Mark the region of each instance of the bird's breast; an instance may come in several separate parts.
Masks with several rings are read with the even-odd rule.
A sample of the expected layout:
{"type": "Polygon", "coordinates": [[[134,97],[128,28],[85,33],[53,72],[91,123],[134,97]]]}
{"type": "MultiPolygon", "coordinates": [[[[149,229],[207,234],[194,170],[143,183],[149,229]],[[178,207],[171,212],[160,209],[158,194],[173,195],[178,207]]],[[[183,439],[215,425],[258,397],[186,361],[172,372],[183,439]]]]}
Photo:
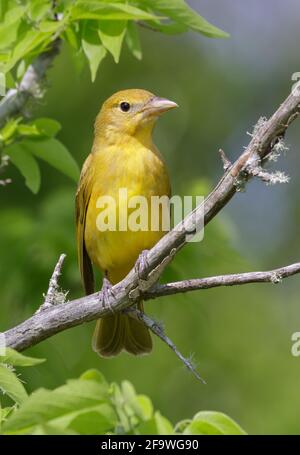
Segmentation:
{"type": "Polygon", "coordinates": [[[129,145],[122,149],[111,146],[95,153],[94,160],[94,177],[91,195],[87,211],[85,234],[85,242],[88,254],[95,265],[108,272],[112,281],[118,281],[124,277],[132,267],[141,251],[152,247],[161,237],[164,233],[160,225],[155,231],[151,227],[153,223],[152,216],[161,217],[161,211],[158,215],[151,211],[152,196],[168,196],[170,192],[169,179],[165,165],[155,148],[151,149],[146,147],[129,145]]]}

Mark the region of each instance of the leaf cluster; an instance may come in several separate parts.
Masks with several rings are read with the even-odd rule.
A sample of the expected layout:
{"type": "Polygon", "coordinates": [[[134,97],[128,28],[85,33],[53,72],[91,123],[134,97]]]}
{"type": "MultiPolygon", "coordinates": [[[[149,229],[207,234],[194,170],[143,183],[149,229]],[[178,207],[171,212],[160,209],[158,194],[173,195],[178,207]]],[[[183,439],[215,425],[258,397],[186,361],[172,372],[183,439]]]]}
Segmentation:
{"type": "MultiPolygon", "coordinates": [[[[80,69],[86,61],[91,71],[91,81],[95,80],[101,62],[109,55],[118,63],[124,42],[137,60],[143,58],[139,34],[140,25],[165,34],[175,34],[191,30],[209,37],[226,38],[227,34],[209,23],[195,11],[183,0],[65,0],[58,2],[47,0],[1,0],[0,9],[0,75],[5,79],[6,87],[18,90],[18,86],[30,64],[40,55],[51,48],[55,41],[62,40],[69,45],[80,69]]],[[[37,158],[43,160],[77,181],[79,172],[76,163],[63,144],[54,137],[60,128],[56,121],[49,119],[38,119],[27,123],[21,114],[18,118],[8,118],[4,127],[0,132],[0,155],[8,157],[11,163],[16,166],[24,177],[27,187],[36,194],[39,190],[41,179],[37,158]]]]}
{"type": "Polygon", "coordinates": [[[170,421],[154,408],[150,399],[145,395],[137,394],[132,384],[124,380],[121,385],[114,383],[109,384],[98,370],[88,370],[77,379],[70,379],[63,385],[53,390],[41,388],[28,394],[20,378],[15,371],[15,367],[36,366],[45,360],[22,355],[8,347],[4,356],[0,356],[0,390],[10,398],[12,405],[0,408],[0,425],[2,434],[32,434],[36,435],[57,434],[130,434],[149,434],[160,435],[183,434],[189,435],[216,434],[245,434],[241,427],[225,414],[217,412],[199,412],[191,419],[186,419],[173,426],[170,421]]]}

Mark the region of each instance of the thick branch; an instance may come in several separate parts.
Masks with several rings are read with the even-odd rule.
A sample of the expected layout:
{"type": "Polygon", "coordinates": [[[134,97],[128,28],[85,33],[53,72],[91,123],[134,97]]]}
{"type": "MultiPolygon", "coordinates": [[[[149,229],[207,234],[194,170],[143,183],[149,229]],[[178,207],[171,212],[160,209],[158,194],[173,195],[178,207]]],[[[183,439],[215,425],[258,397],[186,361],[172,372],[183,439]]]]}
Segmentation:
{"type": "MultiPolygon", "coordinates": [[[[205,200],[203,204],[199,206],[192,212],[175,228],[161,239],[149,252],[145,272],[147,279],[142,281],[134,267],[126,278],[121,282],[115,285],[109,299],[110,306],[115,312],[124,309],[134,303],[154,285],[166,266],[172,259],[179,249],[187,243],[189,234],[196,232],[202,224],[202,216],[204,211],[204,225],[213,219],[217,214],[228,202],[238,190],[240,180],[246,181],[253,176],[246,170],[254,162],[261,165],[271,152],[274,145],[284,134],[290,123],[298,117],[300,109],[300,93],[291,93],[269,120],[264,122],[255,132],[249,145],[238,159],[225,173],[215,188],[205,200]]],[[[63,330],[98,318],[108,314],[110,310],[102,305],[101,292],[48,309],[35,315],[18,326],[9,330],[5,333],[7,345],[19,350],[29,347],[63,330]]]]}
{"type": "Polygon", "coordinates": [[[29,99],[40,96],[41,86],[42,82],[44,79],[48,70],[51,66],[54,59],[58,54],[60,45],[59,38],[53,44],[50,50],[39,55],[27,69],[18,88],[9,90],[6,95],[0,103],[0,128],[4,126],[5,122],[11,117],[20,114],[23,110],[29,99]]]}
{"type": "MultiPolygon", "coordinates": [[[[53,306],[37,313],[19,325],[5,332],[6,341],[7,345],[21,351],[36,344],[49,337],[59,332],[80,324],[91,321],[108,314],[110,310],[102,305],[102,297],[100,292],[62,304],[53,306]]],[[[200,279],[185,280],[180,282],[156,285],[151,289],[141,295],[144,301],[170,295],[186,292],[223,286],[230,286],[254,283],[261,283],[265,282],[278,283],[283,279],[296,274],[300,272],[300,263],[297,263],[269,271],[261,272],[253,272],[209,277],[200,279]]],[[[114,307],[122,296],[122,292],[118,286],[114,286],[114,293],[117,288],[118,292],[115,296],[114,307]]]]}

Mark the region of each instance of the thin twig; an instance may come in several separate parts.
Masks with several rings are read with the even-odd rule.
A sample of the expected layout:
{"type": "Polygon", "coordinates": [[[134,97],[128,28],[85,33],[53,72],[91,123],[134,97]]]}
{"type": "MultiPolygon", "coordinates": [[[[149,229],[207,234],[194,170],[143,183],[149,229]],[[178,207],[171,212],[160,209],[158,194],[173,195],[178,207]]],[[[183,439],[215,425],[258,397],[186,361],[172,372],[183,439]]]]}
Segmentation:
{"type": "Polygon", "coordinates": [[[223,165],[223,168],[225,171],[229,169],[229,168],[232,164],[228,158],[227,158],[225,153],[223,149],[220,148],[219,151],[222,161],[223,165]]]}
{"type": "Polygon", "coordinates": [[[250,166],[246,169],[251,175],[258,178],[269,185],[273,185],[277,183],[289,183],[290,177],[283,172],[282,171],[270,172],[269,172],[265,170],[260,166],[250,166]]]}
{"type": "Polygon", "coordinates": [[[61,254],[52,274],[49,284],[48,290],[43,304],[39,308],[36,313],[43,311],[57,304],[62,304],[65,299],[66,294],[59,290],[59,285],[58,283],[64,261],[66,257],[66,254],[61,254]]]}
{"type": "Polygon", "coordinates": [[[165,334],[162,326],[148,316],[143,312],[135,308],[131,307],[124,311],[132,317],[139,320],[153,332],[157,336],[172,349],[177,356],[184,364],[187,369],[192,372],[194,376],[204,384],[206,384],[205,380],[201,377],[189,359],[188,359],[182,355],[176,346],[169,337],[165,334]]]}
{"type": "Polygon", "coordinates": [[[283,279],[294,275],[300,273],[300,263],[297,263],[269,271],[263,271],[232,274],[195,279],[186,280],[164,284],[157,284],[143,295],[143,300],[154,299],[159,297],[200,290],[213,288],[223,286],[230,286],[243,285],[253,283],[271,283],[275,284],[280,283],[283,279]]]}

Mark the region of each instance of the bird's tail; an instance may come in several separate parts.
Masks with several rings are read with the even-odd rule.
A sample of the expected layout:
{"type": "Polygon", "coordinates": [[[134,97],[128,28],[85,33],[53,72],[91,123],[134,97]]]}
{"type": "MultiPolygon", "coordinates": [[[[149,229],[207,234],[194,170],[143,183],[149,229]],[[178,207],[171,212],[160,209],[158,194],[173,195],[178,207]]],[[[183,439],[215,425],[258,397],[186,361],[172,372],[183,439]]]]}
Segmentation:
{"type": "MultiPolygon", "coordinates": [[[[148,329],[141,322],[121,313],[116,313],[118,314],[103,317],[97,321],[92,343],[93,347],[93,350],[103,357],[108,357],[115,356],[120,353],[123,349],[132,354],[139,355],[149,353],[152,349],[152,340],[148,329]]],[[[138,305],[139,310],[143,310],[143,305],[141,301],[138,305]]]]}

